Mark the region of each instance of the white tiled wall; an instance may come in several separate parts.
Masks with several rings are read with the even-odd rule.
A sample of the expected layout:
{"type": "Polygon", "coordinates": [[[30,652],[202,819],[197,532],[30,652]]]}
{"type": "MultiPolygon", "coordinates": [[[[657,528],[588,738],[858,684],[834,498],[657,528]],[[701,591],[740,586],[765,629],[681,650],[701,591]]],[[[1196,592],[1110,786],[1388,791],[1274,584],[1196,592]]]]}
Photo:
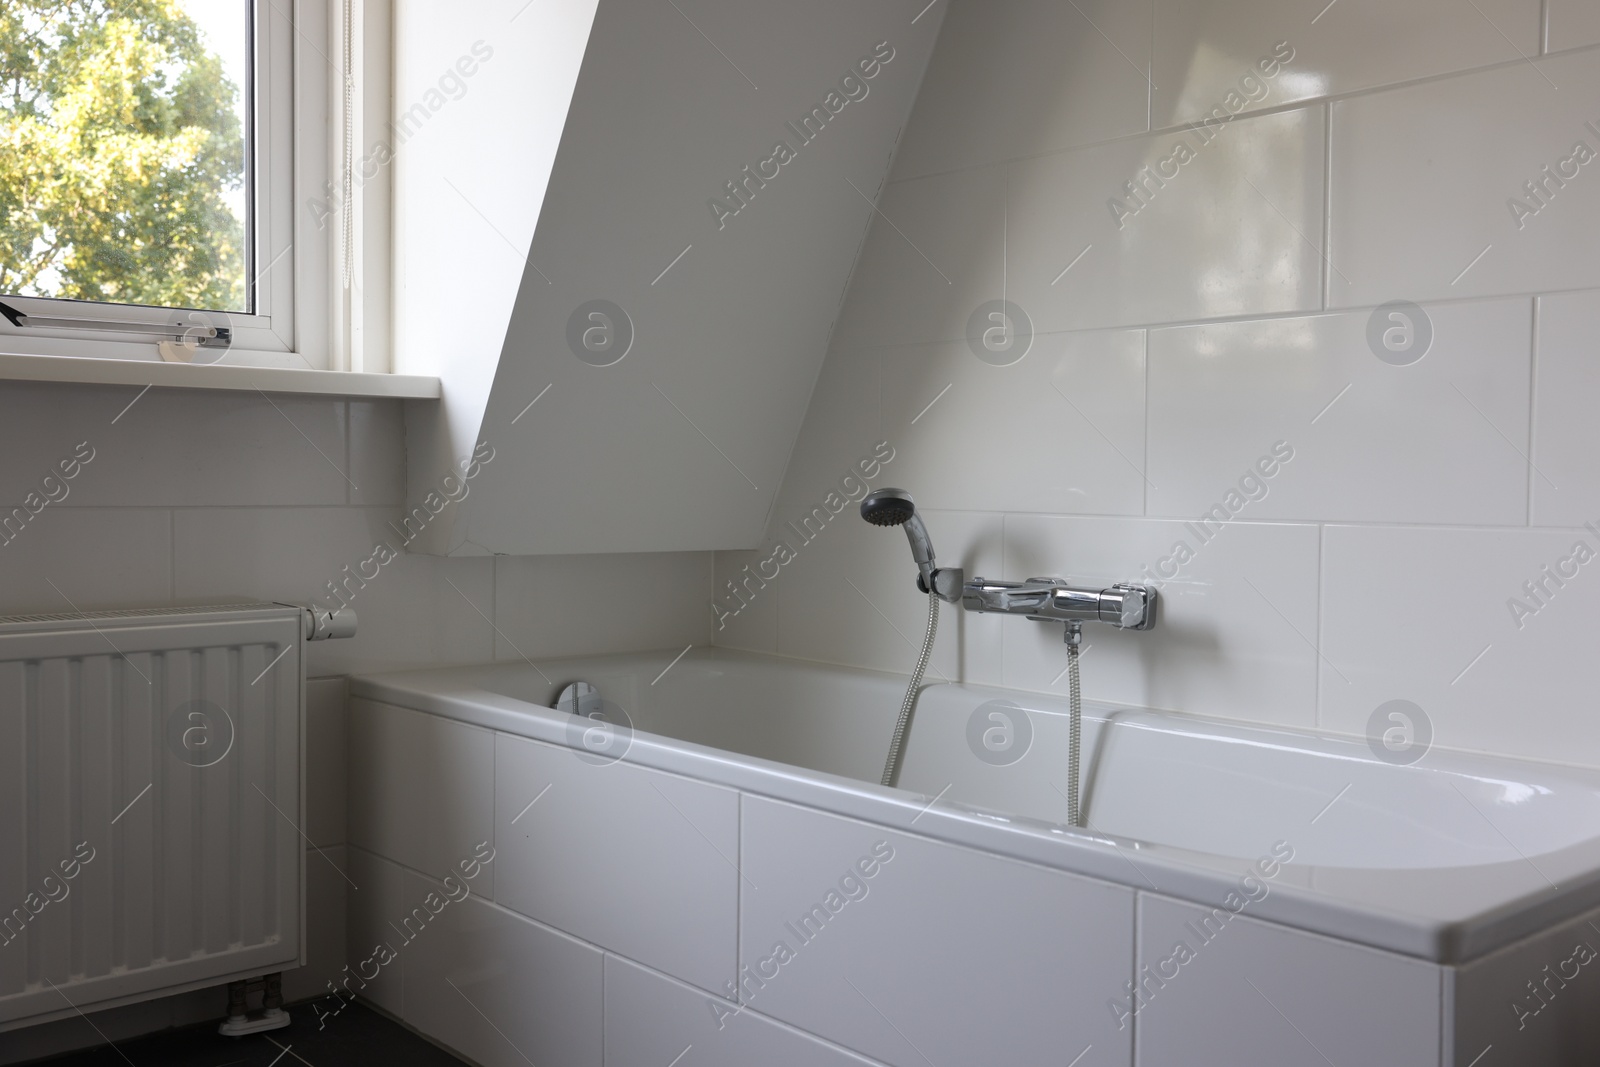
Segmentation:
{"type": "MultiPolygon", "coordinates": [[[[1159,630],[1148,634],[1091,633],[1082,673],[1087,697],[1361,734],[1378,704],[1401,697],[1423,705],[1440,744],[1600,765],[1591,641],[1600,612],[1600,572],[1587,564],[1532,602],[1522,587],[1584,543],[1600,555],[1600,484],[1595,468],[1600,374],[1600,18],[1590,0],[1351,0],[1305,5],[1259,0],[955,0],[849,290],[773,520],[774,540],[882,439],[896,450],[873,485],[903,485],[922,502],[942,559],[986,576],[1158,581],[1166,598],[1159,630]],[[974,311],[998,299],[1020,305],[1036,334],[1021,361],[980,360],[965,339],[974,311]],[[1376,309],[1394,300],[1422,304],[1430,342],[1423,357],[1406,365],[1404,325],[1376,309]],[[1232,525],[1208,537],[1189,524],[1218,504],[1233,512],[1232,525]],[[1277,447],[1293,453],[1262,479],[1255,467],[1277,447]],[[1511,597],[1540,610],[1516,620],[1511,597]]],[[[867,527],[847,509],[713,636],[719,644],[904,672],[911,667],[926,613],[900,533],[867,527]]],[[[976,619],[946,607],[931,675],[1060,691],[1065,664],[1056,630],[1020,620],[976,619]]],[[[769,551],[718,555],[718,592],[769,551]]]]}
{"type": "MultiPolygon", "coordinates": [[[[389,524],[401,519],[405,468],[402,402],[306,398],[252,394],[0,382],[0,518],[11,514],[83,442],[94,451],[61,498],[0,540],[0,615],[252,600],[311,601],[368,559],[379,541],[401,546],[389,524]]],[[[713,573],[710,553],[625,557],[550,557],[532,561],[402,555],[363,584],[350,583],[360,624],[357,638],[310,645],[308,670],[313,676],[406,666],[666,647],[708,640],[710,618],[703,601],[713,573]],[[614,606],[641,586],[651,591],[619,626],[614,606]]],[[[285,973],[284,996],[294,1001],[323,993],[345,965],[345,906],[366,857],[346,842],[345,686],[340,678],[314,678],[307,688],[307,966],[285,973]]],[[[226,1007],[223,991],[213,989],[95,1014],[96,1025],[115,1038],[216,1018],[226,1007]]],[[[81,1019],[35,1028],[0,1052],[2,1063],[100,1042],[81,1019]]],[[[357,791],[351,822],[366,834],[377,821],[357,791]]],[[[439,820],[461,815],[456,799],[426,810],[439,820]]]]}
{"type": "Polygon", "coordinates": [[[11,382],[0,386],[0,513],[9,514],[83,441],[95,451],[59,503],[51,503],[0,548],[0,614],[248,600],[331,600],[327,584],[344,582],[361,622],[357,638],[312,646],[308,669],[313,676],[374,669],[655,647],[707,640],[709,614],[696,596],[662,594],[620,631],[608,606],[641,584],[702,591],[712,578],[709,553],[630,557],[624,567],[608,556],[541,558],[536,573],[507,559],[404,556],[359,577],[379,541],[400,549],[404,542],[389,524],[400,522],[405,501],[402,402],[149,389],[11,382]],[[558,615],[557,627],[534,621],[558,615]]]}

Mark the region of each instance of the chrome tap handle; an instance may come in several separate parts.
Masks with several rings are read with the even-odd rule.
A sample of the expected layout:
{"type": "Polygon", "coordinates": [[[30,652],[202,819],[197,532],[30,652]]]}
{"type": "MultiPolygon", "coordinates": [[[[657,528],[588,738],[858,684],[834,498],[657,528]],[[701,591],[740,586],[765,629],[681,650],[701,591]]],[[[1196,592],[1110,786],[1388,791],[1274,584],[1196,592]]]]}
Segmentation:
{"type": "Polygon", "coordinates": [[[1101,592],[1100,619],[1124,629],[1147,630],[1154,628],[1156,618],[1157,592],[1151,587],[1122,584],[1116,584],[1101,592]]]}

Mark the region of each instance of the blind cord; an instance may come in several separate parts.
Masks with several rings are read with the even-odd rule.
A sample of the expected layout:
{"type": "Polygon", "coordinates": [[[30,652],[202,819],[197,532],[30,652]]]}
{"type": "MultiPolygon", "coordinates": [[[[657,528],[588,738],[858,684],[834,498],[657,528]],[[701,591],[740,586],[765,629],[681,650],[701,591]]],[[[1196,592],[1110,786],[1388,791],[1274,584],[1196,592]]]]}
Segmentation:
{"type": "Polygon", "coordinates": [[[355,131],[354,111],[355,95],[353,68],[355,54],[354,37],[354,12],[355,0],[343,0],[344,118],[344,130],[342,160],[342,189],[344,213],[342,233],[343,271],[344,289],[349,290],[353,284],[354,231],[353,208],[354,135],[355,131]]]}

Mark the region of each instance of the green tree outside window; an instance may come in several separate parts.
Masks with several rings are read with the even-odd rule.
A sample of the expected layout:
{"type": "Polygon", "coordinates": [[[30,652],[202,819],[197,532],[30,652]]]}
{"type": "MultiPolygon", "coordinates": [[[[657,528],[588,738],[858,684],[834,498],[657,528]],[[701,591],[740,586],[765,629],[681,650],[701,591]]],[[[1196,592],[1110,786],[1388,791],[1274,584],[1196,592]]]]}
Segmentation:
{"type": "Polygon", "coordinates": [[[179,0],[4,0],[0,5],[0,294],[248,312],[244,224],[228,201],[244,188],[245,144],[238,113],[239,91],[179,0]]]}

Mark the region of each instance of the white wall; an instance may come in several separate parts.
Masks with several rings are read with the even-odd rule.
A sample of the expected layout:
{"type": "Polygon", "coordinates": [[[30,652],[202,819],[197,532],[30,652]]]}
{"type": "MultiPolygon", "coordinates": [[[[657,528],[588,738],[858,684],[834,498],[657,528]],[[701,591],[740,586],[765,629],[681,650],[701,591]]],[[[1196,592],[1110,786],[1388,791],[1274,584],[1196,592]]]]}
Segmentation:
{"type": "MultiPolygon", "coordinates": [[[[1263,0],[954,1],[840,320],[773,521],[804,515],[881,439],[896,452],[875,483],[908,487],[924,508],[941,558],[987,576],[1159,581],[1166,611],[1153,634],[1094,633],[1082,667],[1088,697],[1362,735],[1379,704],[1401,698],[1421,705],[1441,745],[1600,764],[1600,744],[1589,729],[1600,673],[1588,642],[1600,629],[1600,563],[1584,567],[1518,627],[1507,602],[1581,540],[1600,553],[1600,481],[1593,413],[1600,398],[1600,161],[1580,166],[1520,228],[1507,202],[1583,143],[1600,153],[1600,24],[1587,0],[1343,1],[1324,10],[1263,0]],[[979,304],[1004,297],[1023,308],[1038,332],[1026,357],[1007,367],[980,361],[964,337],[979,304]],[[1404,367],[1380,360],[1366,338],[1377,304],[1419,301],[1435,334],[1425,358],[1404,367]],[[1281,441],[1294,453],[1207,543],[1185,524],[1220,502],[1281,441]],[[1140,176],[1182,144],[1193,154],[1158,182],[1140,176]],[[1203,135],[1186,127],[1215,108],[1242,113],[1203,135]],[[1294,58],[1263,78],[1255,65],[1282,41],[1294,58]],[[1162,564],[1183,541],[1193,560],[1162,564]],[[1142,204],[1123,184],[1143,182],[1142,204]]],[[[903,537],[862,524],[849,508],[765,584],[741,571],[771,552],[718,554],[718,582],[744,581],[748,606],[725,618],[717,643],[888,670],[909,670],[926,614],[903,537]]],[[[933,675],[1063,692],[1059,627],[965,616],[946,608],[933,675]]]]}
{"type": "MultiPolygon", "coordinates": [[[[444,5],[428,0],[397,0],[394,15],[394,127],[384,133],[394,152],[394,370],[440,377],[442,402],[417,408],[408,423],[411,495],[419,500],[478,443],[487,402],[584,54],[597,0],[532,5],[523,0],[480,0],[468,5],[444,5]]],[[[454,515],[418,540],[418,550],[487,554],[447,535],[454,515]]]]}
{"type": "MultiPolygon", "coordinates": [[[[441,458],[430,423],[412,423],[412,488],[432,487],[476,440],[488,440],[508,458],[484,471],[476,492],[428,544],[429,552],[543,554],[693,550],[752,546],[761,535],[828,344],[829,333],[937,35],[944,8],[906,0],[889,3],[605,0],[595,10],[553,165],[523,142],[550,147],[548,117],[528,109],[552,94],[485,87],[433,120],[461,151],[413,156],[402,170],[399,215],[408,317],[419,327],[404,349],[423,348],[446,364],[444,389],[453,453],[441,458]],[[498,364],[482,362],[484,343],[495,338],[498,364]]],[[[482,71],[540,68],[545,57],[485,14],[482,31],[499,51],[482,71]]]]}

